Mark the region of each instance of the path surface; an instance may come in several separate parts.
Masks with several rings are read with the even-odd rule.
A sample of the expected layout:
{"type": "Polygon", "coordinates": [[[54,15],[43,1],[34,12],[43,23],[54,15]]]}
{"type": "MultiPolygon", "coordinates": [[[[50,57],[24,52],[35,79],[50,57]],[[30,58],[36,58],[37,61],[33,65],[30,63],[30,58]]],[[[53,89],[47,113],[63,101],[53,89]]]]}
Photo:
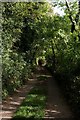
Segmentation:
{"type": "Polygon", "coordinates": [[[40,68],[36,70],[36,73],[34,78],[29,80],[29,83],[28,81],[27,85],[24,86],[17,91],[12,97],[8,97],[4,102],[3,100],[2,108],[3,109],[1,114],[0,112],[0,117],[2,114],[2,120],[10,120],[8,119],[12,118],[13,115],[17,108],[18,108],[25,97],[29,92],[35,85],[37,83],[37,79],[36,78],[41,75],[45,76],[46,77],[47,77],[48,94],[48,96],[45,112],[45,120],[52,118],[54,120],[56,118],[65,118],[64,120],[66,120],[66,118],[68,118],[70,119],[68,120],[72,120],[69,118],[74,118],[73,117],[72,112],[71,113],[70,109],[62,95],[60,90],[57,85],[55,81],[49,73],[48,71],[43,68],[40,68]]]}
{"type": "Polygon", "coordinates": [[[62,95],[61,91],[56,82],[49,72],[44,68],[41,68],[41,69],[37,71],[39,72],[38,75],[45,76],[47,79],[47,86],[48,96],[46,105],[45,114],[45,118],[44,116],[45,120],[51,120],[49,119],[56,120],[73,120],[74,119],[73,115],[74,116],[70,109],[70,108],[65,99],[63,96],[63,93],[62,95]]]}
{"type": "Polygon", "coordinates": [[[29,92],[35,85],[37,81],[35,80],[37,79],[28,79],[30,80],[26,83],[28,84],[23,86],[23,87],[16,91],[16,93],[12,95],[12,96],[7,98],[7,99],[2,102],[2,112],[0,112],[0,116],[2,116],[2,119],[0,120],[7,120],[11,119],[13,115],[16,110],[20,105],[25,98],[25,97],[29,92]]]}
{"type": "Polygon", "coordinates": [[[63,96],[56,82],[52,76],[49,76],[47,80],[48,80],[47,84],[48,82],[48,97],[47,104],[45,112],[45,118],[52,118],[54,120],[55,119],[57,119],[64,120],[62,119],[67,120],[65,119],[69,120],[72,120],[73,119],[73,115],[70,109],[63,96]]]}

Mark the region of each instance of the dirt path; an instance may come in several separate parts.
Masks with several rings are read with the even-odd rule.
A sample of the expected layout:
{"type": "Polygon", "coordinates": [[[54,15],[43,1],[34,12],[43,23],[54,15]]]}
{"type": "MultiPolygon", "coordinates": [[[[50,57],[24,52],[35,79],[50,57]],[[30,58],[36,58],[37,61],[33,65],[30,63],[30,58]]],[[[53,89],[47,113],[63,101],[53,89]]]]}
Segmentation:
{"type": "Polygon", "coordinates": [[[59,88],[58,87],[57,83],[56,82],[52,77],[51,75],[49,78],[48,76],[48,97],[47,104],[45,112],[46,114],[45,113],[45,118],[47,118],[58,119],[56,118],[63,119],[61,118],[65,119],[70,120],[73,118],[73,115],[71,111],[64,98],[59,88]]]}
{"type": "Polygon", "coordinates": [[[45,76],[46,78],[47,76],[48,92],[48,96],[47,103],[45,111],[45,117],[44,117],[46,120],[52,118],[52,119],[59,118],[72,118],[73,116],[70,110],[70,109],[62,95],[60,90],[57,85],[55,81],[49,73],[50,72],[48,72],[43,68],[39,68],[36,70],[35,77],[29,80],[27,84],[28,85],[25,85],[16,92],[13,96],[9,97],[4,101],[3,100],[2,108],[2,112],[0,112],[0,117],[2,114],[2,120],[7,120],[11,119],[13,115],[17,108],[18,108],[25,97],[29,92],[35,85],[37,82],[36,76],[37,77],[41,75],[45,76]]]}
{"type": "Polygon", "coordinates": [[[43,67],[40,71],[38,70],[39,71],[38,76],[40,73],[41,76],[45,76],[47,79],[47,84],[48,96],[46,105],[45,114],[45,118],[44,116],[45,120],[51,120],[49,119],[56,120],[73,120],[74,119],[73,114],[70,109],[70,108],[65,99],[63,96],[63,93],[62,95],[61,91],[56,82],[49,72],[44,68],[43,67]]]}
{"type": "Polygon", "coordinates": [[[21,103],[25,98],[25,97],[29,92],[35,85],[37,81],[35,80],[37,79],[29,79],[29,82],[28,80],[27,85],[25,85],[21,88],[16,91],[11,97],[9,97],[11,96],[7,97],[7,99],[2,102],[2,111],[0,112],[0,116],[2,116],[2,119],[0,120],[7,120],[11,119],[13,115],[16,110],[20,105],[21,103]]]}

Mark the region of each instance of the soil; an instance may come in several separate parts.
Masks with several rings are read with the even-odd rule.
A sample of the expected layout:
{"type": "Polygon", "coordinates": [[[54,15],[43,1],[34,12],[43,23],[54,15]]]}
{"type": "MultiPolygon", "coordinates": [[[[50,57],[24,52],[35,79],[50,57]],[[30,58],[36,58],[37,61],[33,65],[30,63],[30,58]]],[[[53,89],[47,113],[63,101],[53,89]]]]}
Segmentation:
{"type": "Polygon", "coordinates": [[[11,119],[14,114],[14,111],[15,113],[17,109],[25,98],[30,91],[35,85],[37,83],[36,78],[30,78],[26,85],[22,85],[24,86],[22,87],[17,90],[16,91],[12,96],[8,96],[5,100],[2,101],[2,112],[1,110],[0,115],[2,119],[0,120],[7,120],[11,119]]]}
{"type": "Polygon", "coordinates": [[[25,85],[21,88],[16,91],[16,93],[15,93],[11,96],[10,96],[5,100],[2,102],[2,112],[0,112],[0,117],[2,114],[2,120],[7,120],[11,119],[13,115],[16,110],[20,105],[25,98],[28,94],[30,90],[34,87],[37,82],[37,76],[42,75],[47,77],[47,89],[48,93],[46,106],[45,111],[45,117],[43,117],[47,120],[47,119],[51,119],[52,118],[53,120],[59,118],[66,120],[64,119],[68,118],[66,119],[70,120],[75,117],[72,116],[74,116],[72,112],[71,111],[71,110],[64,97],[63,96],[63,95],[55,80],[51,75],[46,69],[42,67],[38,67],[35,72],[35,74],[33,78],[30,78],[28,82],[27,81],[27,85],[25,85]]]}

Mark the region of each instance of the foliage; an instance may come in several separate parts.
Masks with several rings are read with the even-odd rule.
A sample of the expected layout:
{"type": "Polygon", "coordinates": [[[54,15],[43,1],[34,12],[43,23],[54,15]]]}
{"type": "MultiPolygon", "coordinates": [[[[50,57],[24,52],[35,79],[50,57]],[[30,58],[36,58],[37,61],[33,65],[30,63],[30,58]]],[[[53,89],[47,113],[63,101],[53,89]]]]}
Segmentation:
{"type": "Polygon", "coordinates": [[[38,32],[36,28],[38,21],[40,21],[40,19],[44,17],[49,10],[48,9],[48,4],[46,3],[32,3],[32,2],[25,4],[27,3],[12,3],[14,2],[9,3],[5,2],[1,4],[3,4],[2,17],[2,25],[3,29],[2,34],[3,54],[3,70],[2,74],[3,84],[3,99],[8,93],[10,94],[23,84],[25,84],[26,80],[27,80],[28,76],[31,72],[32,67],[30,66],[33,64],[30,64],[34,58],[35,52],[32,44],[35,39],[37,39],[38,33],[36,32],[38,32]],[[43,10],[42,8],[43,6],[43,10]]]}
{"type": "Polygon", "coordinates": [[[56,3],[54,2],[55,7],[57,2],[61,8],[64,9],[64,13],[66,13],[62,16],[58,15],[59,14],[54,14],[53,9],[51,4],[43,2],[38,2],[18,3],[3,3],[2,22],[3,32],[2,30],[3,58],[3,90],[4,95],[5,95],[12,90],[13,91],[18,87],[22,85],[26,80],[34,67],[35,64],[36,66],[36,61],[40,58],[44,60],[46,60],[46,67],[54,74],[65,90],[66,95],[69,96],[69,100],[72,105],[74,106],[76,113],[79,113],[78,108],[77,110],[75,109],[80,107],[79,103],[80,101],[79,94],[80,80],[80,35],[79,30],[80,32],[79,24],[80,24],[79,20],[79,16],[80,10],[79,8],[80,6],[75,2],[68,4],[66,1],[66,4],[61,2],[56,1],[56,3]]]}
{"type": "Polygon", "coordinates": [[[76,3],[71,3],[70,6],[71,13],[70,14],[66,7],[65,12],[66,14],[63,16],[62,17],[58,16],[54,19],[54,22],[56,22],[55,20],[57,19],[57,24],[59,25],[57,29],[55,26],[55,28],[57,32],[55,32],[55,35],[53,41],[54,45],[55,57],[55,62],[56,66],[55,73],[56,71],[55,75],[56,81],[57,79],[59,83],[62,87],[63,91],[65,91],[64,93],[66,96],[68,101],[72,107],[73,111],[78,115],[75,116],[79,117],[79,111],[80,103],[79,105],[80,99],[79,95],[80,87],[80,83],[79,85],[80,79],[79,81],[80,77],[80,67],[79,69],[80,63],[80,44],[79,27],[79,19],[76,25],[75,23],[75,30],[74,28],[72,33],[72,24],[70,20],[69,15],[71,15],[71,16],[74,20],[75,22],[75,17],[77,13],[78,7],[76,10],[76,3]],[[73,10],[72,8],[73,6],[73,10]]]}

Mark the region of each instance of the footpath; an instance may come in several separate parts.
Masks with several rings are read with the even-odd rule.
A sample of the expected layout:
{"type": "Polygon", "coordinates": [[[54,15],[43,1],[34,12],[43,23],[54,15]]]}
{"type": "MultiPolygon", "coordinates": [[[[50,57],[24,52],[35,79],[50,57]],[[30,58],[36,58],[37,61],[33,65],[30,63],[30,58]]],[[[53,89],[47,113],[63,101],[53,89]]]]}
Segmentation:
{"type": "Polygon", "coordinates": [[[13,95],[6,98],[6,100],[2,101],[2,111],[0,112],[0,116],[2,119],[0,120],[10,120],[12,117],[14,113],[15,111],[16,113],[16,110],[20,105],[30,91],[35,85],[37,83],[36,78],[32,78],[34,79],[28,79],[30,80],[26,83],[27,84],[17,90],[16,91],[13,95]]]}
{"type": "Polygon", "coordinates": [[[45,113],[45,118],[50,118],[48,119],[52,118],[54,120],[73,120],[73,115],[69,106],[67,103],[67,102],[64,97],[56,82],[52,76],[48,78],[48,83],[47,81],[48,87],[48,96],[46,108],[45,113]]]}
{"type": "Polygon", "coordinates": [[[0,116],[2,116],[2,120],[7,120],[11,119],[13,115],[16,110],[20,105],[25,98],[25,96],[27,96],[30,91],[35,85],[37,82],[37,76],[42,75],[46,77],[47,79],[47,92],[48,90],[47,101],[45,111],[45,115],[44,119],[47,120],[51,119],[54,120],[72,120],[73,116],[72,112],[71,112],[70,108],[62,94],[61,91],[58,86],[56,82],[52,76],[50,74],[45,68],[40,68],[36,70],[37,72],[35,74],[36,77],[35,77],[31,79],[27,82],[27,85],[25,85],[14,93],[13,95],[8,97],[7,99],[2,102],[2,112],[0,112],[0,116]]]}

